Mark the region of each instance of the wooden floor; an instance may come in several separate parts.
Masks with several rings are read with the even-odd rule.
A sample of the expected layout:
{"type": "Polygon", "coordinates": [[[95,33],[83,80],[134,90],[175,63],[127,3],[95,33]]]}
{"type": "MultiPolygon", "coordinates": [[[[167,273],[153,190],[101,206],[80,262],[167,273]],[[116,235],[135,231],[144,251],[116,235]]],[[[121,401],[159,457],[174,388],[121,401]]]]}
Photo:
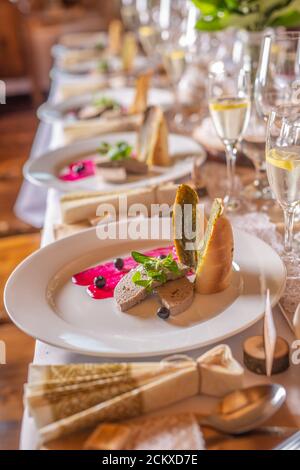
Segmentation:
{"type": "Polygon", "coordinates": [[[28,364],[32,359],[33,355],[34,341],[15,327],[10,321],[5,311],[3,303],[3,289],[7,278],[16,265],[39,246],[39,235],[35,229],[17,219],[12,211],[18,191],[22,181],[22,167],[28,156],[36,129],[37,121],[29,99],[20,99],[9,101],[7,105],[1,105],[0,126],[0,263],[0,339],[6,343],[6,365],[0,365],[0,449],[18,449],[20,427],[23,409],[22,402],[23,385],[26,380],[28,364]]]}

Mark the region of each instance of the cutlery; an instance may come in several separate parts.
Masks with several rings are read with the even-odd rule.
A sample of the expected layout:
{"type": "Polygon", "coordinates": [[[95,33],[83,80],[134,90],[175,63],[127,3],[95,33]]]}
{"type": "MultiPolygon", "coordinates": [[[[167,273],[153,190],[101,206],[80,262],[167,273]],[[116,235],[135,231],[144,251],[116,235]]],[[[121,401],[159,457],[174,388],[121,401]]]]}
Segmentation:
{"type": "Polygon", "coordinates": [[[279,409],[284,402],[286,397],[286,392],[283,386],[276,384],[268,384],[264,385],[259,385],[235,391],[225,396],[217,405],[215,412],[199,420],[199,425],[208,426],[225,433],[235,435],[246,433],[259,427],[279,410],[279,409]]]}
{"type": "Polygon", "coordinates": [[[300,431],[299,431],[290,437],[282,443],[273,449],[276,450],[299,450],[300,448],[300,431]]]}

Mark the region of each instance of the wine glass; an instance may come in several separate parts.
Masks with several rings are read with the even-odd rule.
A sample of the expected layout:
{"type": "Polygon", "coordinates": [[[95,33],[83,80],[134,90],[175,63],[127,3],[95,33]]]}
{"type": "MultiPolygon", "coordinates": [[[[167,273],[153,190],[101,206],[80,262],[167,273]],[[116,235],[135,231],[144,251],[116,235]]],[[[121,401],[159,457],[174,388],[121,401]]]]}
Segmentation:
{"type": "Polygon", "coordinates": [[[180,92],[179,84],[184,73],[186,68],[186,52],[184,48],[179,47],[175,47],[171,44],[163,46],[162,55],[163,65],[164,65],[167,75],[173,89],[174,97],[175,101],[174,106],[174,120],[175,124],[179,129],[183,127],[183,123],[184,119],[183,115],[181,111],[180,92]]]}
{"type": "Polygon", "coordinates": [[[300,32],[279,32],[272,35],[266,35],[263,40],[255,83],[255,90],[254,94],[256,106],[259,115],[267,121],[270,112],[277,106],[286,103],[300,103],[300,94],[296,91],[300,84],[298,81],[300,78],[300,32]]]}
{"type": "Polygon", "coordinates": [[[284,213],[285,228],[283,257],[287,265],[299,264],[299,252],[297,255],[293,249],[293,227],[295,212],[300,202],[300,105],[289,104],[280,106],[270,112],[267,130],[266,153],[266,161],[267,173],[270,186],[274,194],[284,213]]]}
{"type": "Polygon", "coordinates": [[[251,90],[249,73],[244,69],[235,69],[230,72],[226,71],[224,66],[221,62],[217,62],[211,69],[208,82],[209,106],[210,113],[217,133],[225,147],[227,168],[228,188],[224,201],[227,211],[235,211],[239,209],[240,203],[236,189],[235,169],[237,153],[237,144],[244,134],[248,124],[250,115],[251,101],[250,96],[251,90]]]}
{"type": "MultiPolygon", "coordinates": [[[[255,179],[243,189],[243,196],[250,200],[257,200],[262,199],[267,200],[272,199],[272,194],[270,190],[266,174],[265,150],[266,132],[266,125],[264,121],[258,117],[256,110],[252,108],[249,124],[241,142],[241,148],[244,154],[252,161],[255,171],[255,179]]],[[[267,206],[262,206],[262,209],[267,209],[267,206]]]]}
{"type": "Polygon", "coordinates": [[[138,11],[137,9],[135,0],[122,0],[120,11],[122,20],[126,28],[131,31],[135,31],[138,29],[140,21],[138,11]]]}

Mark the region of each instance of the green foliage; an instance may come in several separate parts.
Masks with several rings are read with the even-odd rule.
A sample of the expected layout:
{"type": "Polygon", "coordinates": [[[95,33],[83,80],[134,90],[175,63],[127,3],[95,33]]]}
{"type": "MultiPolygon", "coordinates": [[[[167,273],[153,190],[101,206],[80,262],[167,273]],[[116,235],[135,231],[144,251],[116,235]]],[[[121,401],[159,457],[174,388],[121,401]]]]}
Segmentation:
{"type": "Polygon", "coordinates": [[[199,8],[201,15],[196,25],[197,29],[204,31],[216,31],[231,27],[236,27],[246,29],[250,31],[260,31],[267,27],[279,26],[292,27],[300,26],[300,0],[200,0],[192,0],[195,5],[199,8]]]}

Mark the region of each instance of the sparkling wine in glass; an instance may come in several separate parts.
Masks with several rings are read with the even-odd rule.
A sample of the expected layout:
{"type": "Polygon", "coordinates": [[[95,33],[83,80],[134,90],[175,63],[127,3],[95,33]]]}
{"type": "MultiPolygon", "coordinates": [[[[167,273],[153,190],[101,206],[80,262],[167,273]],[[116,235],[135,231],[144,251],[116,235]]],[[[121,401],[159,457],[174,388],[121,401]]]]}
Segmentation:
{"type": "Polygon", "coordinates": [[[183,116],[180,110],[181,109],[179,93],[179,83],[185,71],[186,67],[186,51],[181,48],[174,48],[168,45],[162,52],[162,57],[164,66],[168,77],[171,84],[173,88],[175,100],[175,111],[174,120],[176,125],[180,128],[183,122],[183,116]]]}
{"type": "MultiPolygon", "coordinates": [[[[252,162],[255,169],[255,177],[252,183],[248,184],[243,191],[243,195],[250,200],[257,200],[261,199],[268,200],[272,199],[272,193],[270,190],[268,180],[266,174],[265,148],[266,136],[266,125],[264,121],[258,118],[257,113],[252,108],[252,111],[249,124],[241,142],[241,147],[243,152],[252,162]]],[[[263,209],[268,209],[268,205],[260,207],[263,209]]]]}
{"type": "Polygon", "coordinates": [[[300,106],[294,105],[285,105],[279,107],[275,110],[271,111],[268,122],[266,150],[266,164],[269,183],[276,199],[283,210],[285,223],[284,250],[283,256],[289,266],[291,264],[299,263],[299,253],[295,253],[293,249],[293,228],[295,212],[300,202],[300,106]]]}
{"type": "Polygon", "coordinates": [[[271,35],[269,34],[265,36],[262,44],[260,56],[255,83],[255,88],[254,93],[256,108],[259,115],[267,121],[270,112],[278,106],[285,104],[300,104],[299,84],[300,76],[300,32],[278,32],[271,35]]]}
{"type": "Polygon", "coordinates": [[[250,115],[250,83],[249,74],[242,68],[228,74],[223,67],[218,71],[214,71],[209,74],[209,110],[217,133],[225,147],[227,167],[228,187],[228,191],[224,199],[227,210],[232,211],[238,210],[240,206],[240,202],[236,192],[235,181],[235,168],[237,152],[237,144],[244,134],[248,124],[250,115]]]}

